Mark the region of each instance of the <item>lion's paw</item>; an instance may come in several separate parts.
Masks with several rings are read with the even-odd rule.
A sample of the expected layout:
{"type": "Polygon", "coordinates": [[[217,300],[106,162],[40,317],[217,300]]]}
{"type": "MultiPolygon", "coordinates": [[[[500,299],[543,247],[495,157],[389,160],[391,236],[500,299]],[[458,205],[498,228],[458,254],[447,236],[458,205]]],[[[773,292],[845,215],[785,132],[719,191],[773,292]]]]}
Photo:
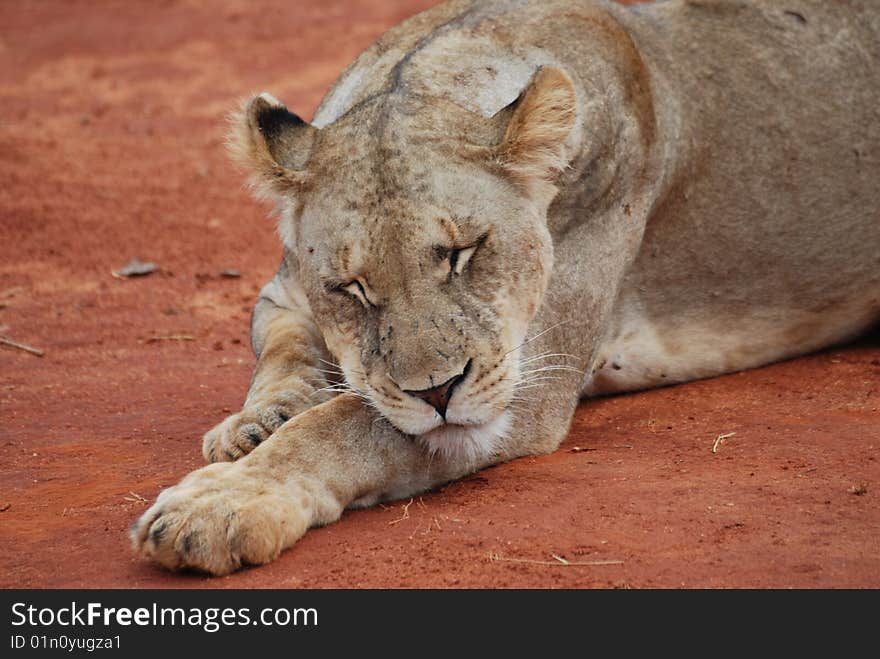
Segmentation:
{"type": "Polygon", "coordinates": [[[264,403],[257,402],[244,408],[241,412],[231,415],[204,435],[202,448],[204,457],[209,462],[235,461],[249,453],[267,439],[282,425],[299,412],[294,403],[282,398],[264,403]]]}
{"type": "Polygon", "coordinates": [[[284,548],[293,544],[308,528],[310,516],[310,498],[305,491],[264,482],[256,476],[238,468],[237,464],[221,463],[207,466],[192,473],[177,485],[163,491],[152,506],[132,525],[131,538],[136,552],[172,570],[189,568],[217,575],[229,574],[244,565],[263,564],[275,559],[284,548]]]}

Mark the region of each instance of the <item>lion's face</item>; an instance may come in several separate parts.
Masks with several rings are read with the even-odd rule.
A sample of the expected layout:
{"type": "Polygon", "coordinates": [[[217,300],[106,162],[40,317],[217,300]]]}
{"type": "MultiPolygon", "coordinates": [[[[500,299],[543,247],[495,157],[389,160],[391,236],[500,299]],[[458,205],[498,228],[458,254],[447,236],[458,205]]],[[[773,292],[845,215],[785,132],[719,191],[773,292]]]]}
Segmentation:
{"type": "Polygon", "coordinates": [[[313,317],[341,368],[347,384],[402,432],[423,437],[433,450],[471,453],[491,451],[492,442],[505,433],[519,382],[521,349],[547,285],[552,265],[552,247],[546,224],[546,211],[553,195],[552,176],[565,166],[576,109],[575,93],[570,78],[557,69],[541,69],[516,102],[487,121],[462,110],[411,95],[366,101],[323,129],[308,125],[267,94],[253,98],[235,120],[231,144],[233,155],[251,169],[257,189],[280,203],[282,237],[299,266],[299,282],[308,297],[313,317]]]}
{"type": "MultiPolygon", "coordinates": [[[[369,158],[335,163],[314,189],[302,196],[294,244],[300,265],[300,275],[315,317],[350,386],[373,404],[398,430],[419,436],[444,426],[484,426],[498,418],[512,403],[519,375],[520,347],[545,290],[552,259],[551,244],[540,209],[512,185],[477,164],[453,161],[425,147],[396,156],[383,155],[381,170],[367,165],[369,158]]],[[[323,162],[319,151],[312,155],[315,167],[323,162]]]]}

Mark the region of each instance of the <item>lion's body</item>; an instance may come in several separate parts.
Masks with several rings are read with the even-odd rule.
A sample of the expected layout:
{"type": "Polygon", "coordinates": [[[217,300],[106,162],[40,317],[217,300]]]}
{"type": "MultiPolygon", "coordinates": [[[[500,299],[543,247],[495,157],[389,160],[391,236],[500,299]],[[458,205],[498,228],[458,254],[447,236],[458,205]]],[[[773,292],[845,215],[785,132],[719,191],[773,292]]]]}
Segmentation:
{"type": "Polygon", "coordinates": [[[172,568],[185,564],[221,574],[245,562],[264,562],[295,541],[308,526],[333,521],[344,507],[408,495],[498,461],[553,450],[564,437],[579,397],[675,383],[757,366],[849,339],[880,319],[880,11],[870,2],[674,0],[630,9],[602,1],[449,2],[409,20],[386,34],[341,76],[308,126],[267,95],[253,100],[237,120],[233,149],[254,174],[257,187],[279,203],[286,260],[255,309],[253,331],[258,364],[245,408],[205,436],[205,454],[211,460],[241,460],[195,472],[163,495],[134,532],[139,550],[172,568]],[[199,543],[165,539],[170,526],[199,543]],[[333,380],[353,394],[334,395],[333,380]]]}
{"type": "Polygon", "coordinates": [[[880,153],[880,20],[874,3],[770,2],[755,3],[669,2],[642,13],[657,16],[645,22],[634,20],[631,29],[653,78],[666,78],[665,96],[655,98],[655,105],[675,110],[678,135],[668,135],[675,166],[652,210],[636,261],[624,280],[603,357],[623,367],[618,371],[603,368],[592,387],[599,391],[630,389],[730,372],[809,352],[853,337],[878,319],[880,300],[880,153]]]}

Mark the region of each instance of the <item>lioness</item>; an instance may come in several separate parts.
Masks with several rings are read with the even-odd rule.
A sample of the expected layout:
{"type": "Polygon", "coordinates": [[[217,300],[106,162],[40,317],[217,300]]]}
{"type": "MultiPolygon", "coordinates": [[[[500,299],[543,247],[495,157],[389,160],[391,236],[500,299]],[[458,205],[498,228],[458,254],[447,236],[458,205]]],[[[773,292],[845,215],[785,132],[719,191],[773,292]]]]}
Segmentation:
{"type": "Polygon", "coordinates": [[[244,407],[204,436],[204,454],[210,463],[163,492],[132,529],[136,551],[169,568],[192,568],[219,575],[274,559],[310,527],[334,522],[345,508],[410,496],[503,460],[552,451],[562,442],[580,397],[654,387],[755,367],[847,340],[880,318],[880,7],[873,1],[677,0],[632,8],[591,0],[454,0],[412,18],[386,34],[347,68],[308,125],[267,93],[254,97],[234,118],[232,153],[250,171],[257,194],[277,202],[285,256],[276,276],[262,291],[253,313],[252,342],[258,360],[244,407]]]}

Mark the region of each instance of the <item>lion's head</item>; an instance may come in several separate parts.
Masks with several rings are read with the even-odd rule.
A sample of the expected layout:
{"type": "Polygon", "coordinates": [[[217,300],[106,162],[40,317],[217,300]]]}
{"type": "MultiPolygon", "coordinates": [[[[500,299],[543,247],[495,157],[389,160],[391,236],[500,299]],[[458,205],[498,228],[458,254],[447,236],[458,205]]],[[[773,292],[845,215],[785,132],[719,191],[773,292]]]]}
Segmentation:
{"type": "Polygon", "coordinates": [[[554,256],[546,222],[547,208],[555,192],[551,180],[566,165],[577,102],[571,80],[559,69],[541,68],[515,102],[488,120],[444,101],[400,93],[381,95],[358,104],[334,122],[320,129],[304,122],[267,93],[252,98],[233,119],[232,155],[250,170],[256,190],[278,202],[281,218],[280,231],[315,319],[350,386],[402,432],[422,437],[432,449],[444,452],[489,452],[493,441],[506,430],[521,371],[521,347],[546,289],[554,256]]]}

